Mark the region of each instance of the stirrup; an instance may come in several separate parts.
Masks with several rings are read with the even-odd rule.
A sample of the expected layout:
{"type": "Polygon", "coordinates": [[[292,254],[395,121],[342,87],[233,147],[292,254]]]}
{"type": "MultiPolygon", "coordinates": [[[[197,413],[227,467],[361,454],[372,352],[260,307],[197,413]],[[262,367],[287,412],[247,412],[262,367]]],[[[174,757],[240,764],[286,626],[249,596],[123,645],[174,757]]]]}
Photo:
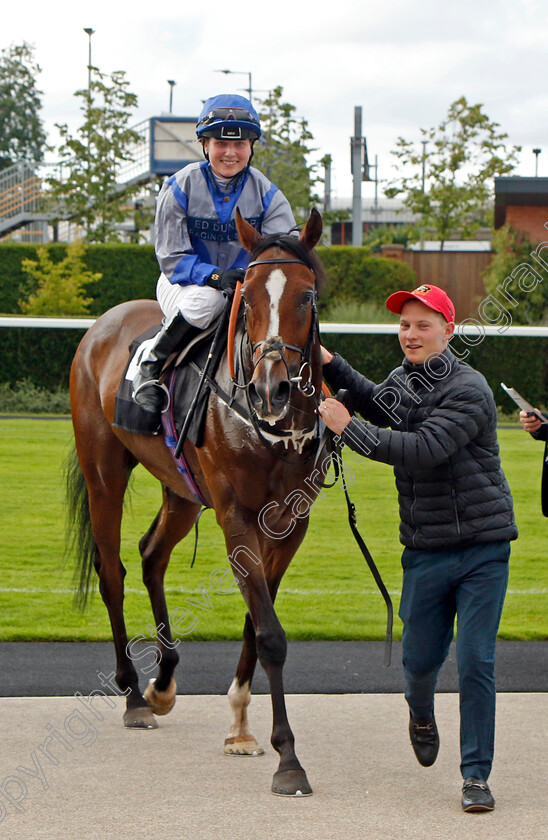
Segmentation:
{"type": "Polygon", "coordinates": [[[143,380],[133,391],[133,398],[139,406],[137,396],[142,389],[152,386],[164,392],[166,402],[165,407],[159,409],[162,414],[169,410],[171,403],[171,399],[169,391],[166,385],[158,380],[143,380]]]}

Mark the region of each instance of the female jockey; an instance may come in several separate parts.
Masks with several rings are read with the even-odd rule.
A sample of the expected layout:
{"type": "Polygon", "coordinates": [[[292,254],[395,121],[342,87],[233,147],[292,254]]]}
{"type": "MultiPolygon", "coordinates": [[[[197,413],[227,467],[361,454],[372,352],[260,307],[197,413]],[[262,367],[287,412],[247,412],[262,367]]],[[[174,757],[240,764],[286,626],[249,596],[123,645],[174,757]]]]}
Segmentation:
{"type": "Polygon", "coordinates": [[[250,167],[254,143],[261,135],[259,118],[250,101],[241,96],[225,94],[212,97],[206,101],[197,123],[196,134],[202,145],[205,161],[189,164],[166,180],[158,197],[155,227],[155,249],[161,272],[157,285],[157,298],[165,316],[162,327],[141,363],[133,384],[133,398],[144,410],[160,414],[166,394],[157,381],[164,362],[191,329],[207,327],[222,311],[238,280],[243,279],[249,256],[238,241],[235,221],[236,205],[244,217],[262,234],[286,233],[295,226],[292,210],[285,196],[257,169],[250,167]]]}

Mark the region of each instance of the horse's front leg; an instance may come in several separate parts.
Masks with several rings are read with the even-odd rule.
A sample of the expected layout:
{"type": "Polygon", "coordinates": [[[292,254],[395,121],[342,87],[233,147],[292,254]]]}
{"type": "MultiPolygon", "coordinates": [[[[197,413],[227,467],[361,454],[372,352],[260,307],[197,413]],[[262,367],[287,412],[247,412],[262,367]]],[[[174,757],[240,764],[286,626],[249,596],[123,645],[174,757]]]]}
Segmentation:
{"type": "MultiPolygon", "coordinates": [[[[230,561],[246,602],[255,632],[257,656],[269,680],[273,712],[273,726],[271,742],[280,757],[278,769],[274,775],[272,786],[273,793],[287,796],[306,795],[313,793],[306,775],[297,757],[294,746],[294,736],[288,721],[283,685],[283,670],[287,649],[285,633],[274,610],[273,601],[266,581],[264,568],[259,557],[259,542],[248,536],[245,543],[226,537],[230,561]]],[[[239,534],[251,532],[248,526],[238,529],[239,534]]]]}
{"type": "MultiPolygon", "coordinates": [[[[305,772],[297,757],[294,746],[294,736],[288,721],[283,684],[283,669],[287,652],[287,645],[285,633],[272,606],[271,607],[261,597],[257,612],[260,617],[256,633],[258,657],[269,679],[273,713],[273,727],[271,739],[272,745],[280,755],[279,767],[273,777],[272,792],[279,795],[308,795],[313,793],[305,772]]],[[[252,614],[254,609],[250,607],[252,614]]]]}
{"type": "Polygon", "coordinates": [[[228,691],[228,697],[232,712],[232,720],[228,737],[225,740],[224,751],[226,755],[247,756],[256,756],[264,754],[264,750],[259,745],[254,735],[250,732],[247,713],[247,709],[251,698],[251,684],[257,661],[257,653],[255,632],[250,614],[247,612],[245,621],[242,650],[234,679],[228,691]]]}

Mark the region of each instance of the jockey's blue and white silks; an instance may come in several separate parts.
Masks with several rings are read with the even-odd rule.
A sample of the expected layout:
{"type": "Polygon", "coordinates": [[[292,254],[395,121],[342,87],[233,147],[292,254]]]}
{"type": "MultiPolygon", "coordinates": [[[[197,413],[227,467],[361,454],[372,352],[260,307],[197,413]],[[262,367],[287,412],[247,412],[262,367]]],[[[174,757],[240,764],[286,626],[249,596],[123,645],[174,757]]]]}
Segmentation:
{"type": "Polygon", "coordinates": [[[290,206],[284,195],[259,170],[247,166],[235,183],[229,182],[228,190],[220,186],[207,161],[190,164],[172,176],[164,183],[158,198],[156,217],[156,254],[162,273],[171,284],[203,286],[213,272],[246,267],[250,257],[238,241],[235,224],[236,206],[247,220],[264,235],[275,233],[286,233],[296,224],[290,206]]]}

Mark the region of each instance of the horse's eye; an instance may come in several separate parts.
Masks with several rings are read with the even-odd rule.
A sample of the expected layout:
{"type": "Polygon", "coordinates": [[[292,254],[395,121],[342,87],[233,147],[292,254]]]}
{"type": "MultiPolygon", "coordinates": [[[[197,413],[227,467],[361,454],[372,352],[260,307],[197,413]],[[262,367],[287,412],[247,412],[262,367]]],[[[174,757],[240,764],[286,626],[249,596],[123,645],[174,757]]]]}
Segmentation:
{"type": "Polygon", "coordinates": [[[312,291],[307,291],[302,294],[300,305],[300,306],[304,308],[309,307],[312,302],[314,296],[312,291]]]}

